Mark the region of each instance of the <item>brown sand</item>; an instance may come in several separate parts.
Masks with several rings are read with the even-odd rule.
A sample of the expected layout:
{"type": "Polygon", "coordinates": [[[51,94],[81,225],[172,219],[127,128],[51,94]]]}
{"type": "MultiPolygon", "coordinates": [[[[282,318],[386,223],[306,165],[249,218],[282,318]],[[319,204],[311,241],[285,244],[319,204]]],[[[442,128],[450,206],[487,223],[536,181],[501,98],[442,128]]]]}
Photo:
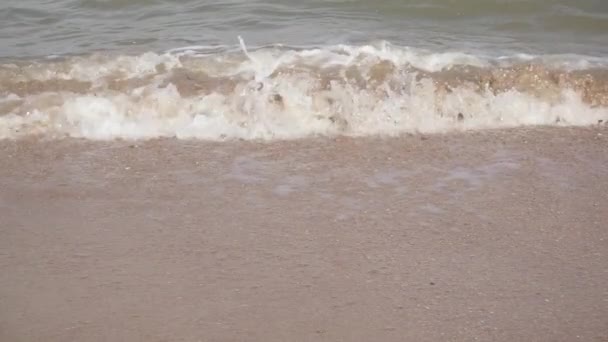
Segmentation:
{"type": "Polygon", "coordinates": [[[133,142],[37,141],[0,141],[0,341],[576,341],[608,341],[608,129],[552,129],[542,128],[390,139],[324,139],[266,144],[238,142],[220,143],[168,140],[133,142]]]}

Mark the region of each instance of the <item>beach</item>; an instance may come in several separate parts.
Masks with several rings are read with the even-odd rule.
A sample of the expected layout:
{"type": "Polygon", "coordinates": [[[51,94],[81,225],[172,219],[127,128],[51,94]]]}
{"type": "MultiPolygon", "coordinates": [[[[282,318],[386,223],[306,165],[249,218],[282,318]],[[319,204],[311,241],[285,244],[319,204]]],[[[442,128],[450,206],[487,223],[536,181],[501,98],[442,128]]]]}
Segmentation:
{"type": "Polygon", "coordinates": [[[5,0],[0,3],[0,341],[381,341],[608,341],[608,1],[598,0],[91,0],[5,0]]]}
{"type": "Polygon", "coordinates": [[[50,142],[37,138],[0,142],[0,201],[0,341],[400,341],[575,341],[605,341],[608,337],[607,247],[608,131],[603,125],[589,128],[529,128],[429,135],[414,134],[393,138],[322,138],[270,143],[242,141],[224,142],[166,139],[143,141],[95,141],[71,139],[50,142]]]}

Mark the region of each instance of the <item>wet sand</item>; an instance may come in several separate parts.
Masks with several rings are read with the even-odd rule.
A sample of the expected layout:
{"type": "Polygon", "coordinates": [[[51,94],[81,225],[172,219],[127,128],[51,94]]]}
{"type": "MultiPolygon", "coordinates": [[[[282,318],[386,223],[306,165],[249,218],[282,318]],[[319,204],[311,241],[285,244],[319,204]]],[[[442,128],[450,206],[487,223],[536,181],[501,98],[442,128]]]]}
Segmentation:
{"type": "Polygon", "coordinates": [[[142,142],[94,142],[69,139],[61,141],[20,140],[0,143],[0,341],[576,341],[608,341],[608,128],[583,129],[523,129],[381,139],[318,139],[267,144],[244,142],[218,143],[170,140],[142,142]]]}

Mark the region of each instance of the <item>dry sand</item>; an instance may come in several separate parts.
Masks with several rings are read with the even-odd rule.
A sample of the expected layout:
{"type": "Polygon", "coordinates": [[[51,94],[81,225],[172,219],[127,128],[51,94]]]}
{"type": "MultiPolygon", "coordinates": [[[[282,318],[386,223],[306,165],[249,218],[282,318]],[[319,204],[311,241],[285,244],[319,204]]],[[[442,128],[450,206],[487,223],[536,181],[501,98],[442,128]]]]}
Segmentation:
{"type": "Polygon", "coordinates": [[[0,142],[0,341],[576,341],[608,341],[608,128],[575,129],[538,128],[382,139],[321,139],[267,144],[246,142],[216,143],[169,140],[142,142],[91,142],[69,139],[61,141],[24,140],[0,142]]]}

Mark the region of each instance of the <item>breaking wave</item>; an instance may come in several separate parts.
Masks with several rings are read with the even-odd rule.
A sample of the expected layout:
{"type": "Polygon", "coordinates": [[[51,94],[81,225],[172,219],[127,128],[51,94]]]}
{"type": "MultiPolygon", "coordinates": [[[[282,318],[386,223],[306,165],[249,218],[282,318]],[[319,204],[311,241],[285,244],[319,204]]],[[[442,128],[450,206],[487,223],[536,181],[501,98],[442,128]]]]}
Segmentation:
{"type": "Polygon", "coordinates": [[[427,133],[537,125],[579,126],[602,124],[608,121],[608,63],[602,58],[579,56],[535,56],[523,55],[495,58],[452,52],[440,53],[395,46],[385,42],[360,46],[343,45],[318,48],[268,46],[248,51],[243,41],[237,50],[227,47],[187,47],[160,54],[150,52],[135,56],[97,55],[49,58],[43,61],[4,61],[0,66],[0,139],[10,139],[38,135],[54,138],[77,137],[92,139],[147,139],[161,137],[194,138],[212,140],[235,139],[292,139],[319,135],[334,136],[396,135],[415,132],[427,133]]]}

